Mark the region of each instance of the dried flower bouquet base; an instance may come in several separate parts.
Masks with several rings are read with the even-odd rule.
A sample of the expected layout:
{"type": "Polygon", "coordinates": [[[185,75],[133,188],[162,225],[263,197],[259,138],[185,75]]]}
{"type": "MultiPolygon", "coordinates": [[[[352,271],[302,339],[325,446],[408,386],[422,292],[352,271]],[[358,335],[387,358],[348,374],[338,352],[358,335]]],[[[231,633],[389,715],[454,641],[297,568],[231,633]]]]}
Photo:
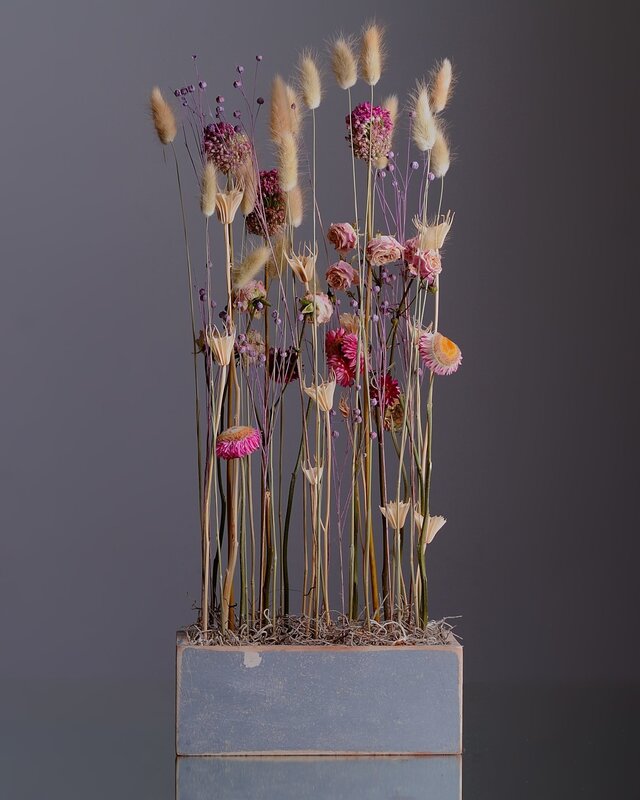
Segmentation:
{"type": "Polygon", "coordinates": [[[401,644],[372,646],[326,645],[192,645],[184,631],[177,634],[176,748],[178,756],[267,755],[395,755],[460,754],[462,750],[462,647],[450,632],[446,645],[401,644]]]}

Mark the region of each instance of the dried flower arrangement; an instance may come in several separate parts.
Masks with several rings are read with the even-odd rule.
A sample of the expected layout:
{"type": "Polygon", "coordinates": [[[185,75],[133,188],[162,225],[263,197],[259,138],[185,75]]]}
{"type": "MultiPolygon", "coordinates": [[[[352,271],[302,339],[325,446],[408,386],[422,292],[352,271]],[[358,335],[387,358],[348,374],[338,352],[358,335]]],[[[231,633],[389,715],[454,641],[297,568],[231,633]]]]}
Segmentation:
{"type": "Polygon", "coordinates": [[[454,374],[462,360],[460,348],[440,331],[441,251],[453,222],[453,213],[442,214],[444,180],[450,165],[450,148],[441,115],[449,100],[454,79],[449,59],[437,64],[428,80],[417,82],[404,113],[395,94],[378,104],[374,95],[386,61],[382,28],[375,22],[364,27],[359,44],[351,37],[338,36],[329,47],[332,72],[347,101],[345,158],[350,150],[349,191],[353,193],[353,219],[324,227],[317,206],[316,119],[324,88],[315,55],[302,52],[294,83],[277,76],[272,80],[268,132],[277,167],[263,169],[258,139],[264,99],[256,96],[262,56],[257,56],[252,88],[244,87],[245,69],[238,65],[235,86],[241,106],[228,118],[221,95],[211,109],[204,80],[176,90],[180,119],[157,87],[151,92],[151,110],[157,137],[173,154],[182,210],[192,331],[203,579],[198,623],[191,628],[192,641],[204,643],[287,642],[306,637],[310,642],[437,642],[446,639],[447,627],[429,623],[426,552],[446,520],[431,513],[433,398],[435,378],[454,374]],[[180,161],[174,144],[179,132],[199,184],[203,227],[203,278],[194,272],[187,226],[180,161]],[[403,158],[392,149],[404,120],[408,138],[403,158]],[[293,552],[301,565],[301,585],[291,587],[290,562],[293,552]],[[369,97],[353,107],[351,94],[360,77],[369,97]],[[310,216],[311,240],[296,241],[305,212],[310,216]],[[324,239],[324,252],[336,251],[321,269],[318,243],[324,239]],[[211,255],[215,238],[223,242],[224,262],[211,255]],[[310,153],[304,152],[304,129],[310,116],[310,153]]]}

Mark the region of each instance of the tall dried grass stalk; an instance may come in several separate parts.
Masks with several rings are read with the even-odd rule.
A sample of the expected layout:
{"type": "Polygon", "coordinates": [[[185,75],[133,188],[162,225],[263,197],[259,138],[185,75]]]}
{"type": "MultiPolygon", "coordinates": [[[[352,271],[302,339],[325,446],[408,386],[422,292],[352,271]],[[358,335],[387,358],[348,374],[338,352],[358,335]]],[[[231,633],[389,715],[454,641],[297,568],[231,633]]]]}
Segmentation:
{"type": "Polygon", "coordinates": [[[232,270],[232,284],[235,289],[243,289],[249,282],[255,278],[266,265],[271,255],[271,248],[264,245],[255,248],[249,252],[240,265],[232,270]]]}
{"type": "Polygon", "coordinates": [[[202,212],[206,217],[212,216],[216,210],[216,201],[218,189],[217,182],[217,171],[215,166],[212,161],[207,161],[204,168],[201,181],[201,197],[200,204],[202,212]]]}
{"type": "Polygon", "coordinates": [[[429,92],[427,85],[423,82],[419,82],[412,96],[412,101],[414,116],[412,126],[412,137],[418,149],[423,152],[432,149],[436,140],[437,134],[437,125],[431,110],[429,92]]]}
{"type": "Polygon", "coordinates": [[[298,69],[299,73],[299,81],[300,89],[304,103],[311,110],[318,108],[321,102],[322,96],[322,84],[320,74],[315,60],[309,51],[305,51],[301,56],[298,69]]]}
{"type": "Polygon", "coordinates": [[[375,86],[379,82],[383,68],[385,55],[383,37],[383,30],[381,26],[374,22],[366,26],[363,30],[360,55],[360,70],[363,80],[371,86],[375,86]]]}
{"type": "Polygon", "coordinates": [[[449,59],[445,58],[434,69],[431,75],[430,90],[430,98],[432,111],[437,114],[444,110],[450,98],[454,82],[453,75],[452,65],[449,59]]]}
{"type": "Polygon", "coordinates": [[[449,143],[445,132],[442,125],[438,122],[437,127],[436,136],[431,153],[431,171],[435,174],[436,178],[443,178],[449,170],[451,158],[449,143]]]}
{"type": "Polygon", "coordinates": [[[298,149],[296,140],[292,133],[286,132],[280,138],[278,145],[279,176],[281,188],[286,192],[290,192],[298,183],[298,149]]]}
{"type": "Polygon", "coordinates": [[[150,96],[150,108],[155,129],[160,142],[164,145],[172,143],[177,135],[177,125],[175,116],[173,110],[169,104],[164,98],[160,89],[157,86],[152,89],[150,96]]]}
{"type": "Polygon", "coordinates": [[[353,39],[342,36],[338,36],[334,42],[332,48],[332,69],[337,82],[341,89],[346,90],[354,86],[357,81],[358,74],[357,65],[357,60],[353,48],[353,39]]]}

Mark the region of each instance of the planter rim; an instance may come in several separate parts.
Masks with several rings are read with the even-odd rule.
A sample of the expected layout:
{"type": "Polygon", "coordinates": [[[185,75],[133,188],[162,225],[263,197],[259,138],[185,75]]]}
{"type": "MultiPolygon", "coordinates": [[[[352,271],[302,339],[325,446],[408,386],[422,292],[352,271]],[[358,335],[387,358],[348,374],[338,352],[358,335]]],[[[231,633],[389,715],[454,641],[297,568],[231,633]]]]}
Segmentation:
{"type": "Polygon", "coordinates": [[[355,652],[402,651],[406,650],[415,651],[437,651],[462,650],[463,646],[452,633],[449,633],[446,643],[434,645],[414,644],[380,645],[326,645],[280,644],[258,645],[251,644],[233,645],[227,644],[223,645],[195,644],[189,642],[184,631],[177,631],[177,646],[181,648],[192,648],[200,650],[237,652],[249,651],[254,652],[284,651],[295,652],[355,652]]]}

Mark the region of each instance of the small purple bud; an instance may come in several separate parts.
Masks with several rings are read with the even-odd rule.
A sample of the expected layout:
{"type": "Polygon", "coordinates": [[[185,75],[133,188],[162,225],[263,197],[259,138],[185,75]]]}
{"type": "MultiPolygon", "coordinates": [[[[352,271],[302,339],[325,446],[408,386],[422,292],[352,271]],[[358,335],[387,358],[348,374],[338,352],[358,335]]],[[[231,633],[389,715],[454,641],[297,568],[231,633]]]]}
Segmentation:
{"type": "Polygon", "coordinates": [[[378,405],[378,400],[375,398],[371,398],[371,405],[375,407],[378,405]]]}
{"type": "Polygon", "coordinates": [[[275,323],[277,326],[281,326],[282,324],[282,319],[278,317],[275,321],[275,323]]]}
{"type": "Polygon", "coordinates": [[[298,321],[303,321],[304,319],[304,314],[300,313],[298,313],[297,317],[298,321]]]}
{"type": "Polygon", "coordinates": [[[212,300],[211,303],[211,308],[214,309],[217,307],[217,302],[214,300],[212,300]]]}
{"type": "Polygon", "coordinates": [[[386,178],[387,174],[386,170],[379,170],[378,173],[382,178],[386,178]]]}
{"type": "Polygon", "coordinates": [[[375,315],[372,315],[372,321],[374,322],[378,322],[379,320],[379,316],[377,314],[373,314],[375,315]]]}
{"type": "Polygon", "coordinates": [[[225,312],[224,310],[219,313],[219,318],[224,320],[225,319],[227,315],[226,310],[225,312]]]}
{"type": "Polygon", "coordinates": [[[332,408],[329,413],[331,417],[332,416],[336,416],[336,411],[332,408]]]}
{"type": "Polygon", "coordinates": [[[241,116],[241,111],[239,110],[234,110],[233,114],[234,118],[239,119],[241,116]]]}
{"type": "Polygon", "coordinates": [[[256,55],[256,60],[257,62],[261,62],[263,60],[263,56],[261,55],[256,55]]]}
{"type": "Polygon", "coordinates": [[[203,90],[207,88],[207,84],[206,81],[200,81],[199,84],[200,89],[204,89],[203,90]]]}
{"type": "Polygon", "coordinates": [[[180,90],[180,94],[184,96],[185,95],[188,93],[188,89],[185,87],[180,90]]]}
{"type": "Polygon", "coordinates": [[[257,101],[256,101],[258,105],[263,105],[265,101],[263,97],[261,96],[257,98],[257,101]]]}
{"type": "Polygon", "coordinates": [[[342,300],[340,299],[342,298],[336,298],[335,303],[337,306],[341,305],[342,300]]]}
{"type": "Polygon", "coordinates": [[[354,309],[357,308],[358,308],[358,301],[354,299],[352,300],[351,300],[350,304],[354,309]]]}
{"type": "Polygon", "coordinates": [[[382,290],[381,289],[379,285],[374,285],[373,288],[373,292],[377,294],[378,293],[382,290]]]}
{"type": "Polygon", "coordinates": [[[242,88],[242,82],[241,80],[237,80],[233,82],[233,87],[237,89],[242,88]]]}
{"type": "Polygon", "coordinates": [[[185,100],[184,99],[181,105],[185,107],[189,106],[188,105],[188,102],[185,100]]]}
{"type": "Polygon", "coordinates": [[[333,430],[331,434],[332,436],[332,438],[338,438],[339,436],[339,431],[337,430],[333,430]]]}
{"type": "Polygon", "coordinates": [[[241,131],[241,127],[239,125],[235,125],[234,127],[234,131],[237,133],[240,133],[241,131]]]}
{"type": "Polygon", "coordinates": [[[393,151],[389,151],[387,155],[387,156],[389,159],[393,159],[395,155],[393,151]]]}
{"type": "Polygon", "coordinates": [[[222,96],[220,95],[216,97],[216,101],[218,104],[222,104],[225,102],[225,98],[222,96]]]}
{"type": "Polygon", "coordinates": [[[256,308],[257,310],[261,310],[264,308],[264,304],[260,301],[256,302],[256,308]]]}
{"type": "Polygon", "coordinates": [[[216,113],[219,114],[225,113],[224,112],[224,106],[216,106],[216,113]]]}
{"type": "Polygon", "coordinates": [[[178,89],[174,90],[174,95],[177,97],[179,97],[181,93],[180,90],[181,89],[178,89]]]}
{"type": "Polygon", "coordinates": [[[412,170],[416,170],[419,169],[419,164],[417,161],[413,161],[411,164],[411,166],[412,170]]]}
{"type": "Polygon", "coordinates": [[[428,180],[431,181],[435,180],[435,175],[433,172],[429,172],[428,175],[428,180]]]}
{"type": "Polygon", "coordinates": [[[261,363],[265,363],[266,361],[266,357],[263,353],[262,355],[261,353],[260,358],[261,363]]]}
{"type": "Polygon", "coordinates": [[[195,60],[197,59],[197,54],[192,54],[192,59],[195,60]]]}
{"type": "Polygon", "coordinates": [[[278,316],[278,312],[275,310],[273,311],[272,311],[271,315],[274,320],[276,320],[278,316]]]}
{"type": "Polygon", "coordinates": [[[202,287],[199,291],[199,297],[200,301],[204,301],[204,300],[206,296],[206,290],[203,288],[202,287]]]}
{"type": "Polygon", "coordinates": [[[373,440],[377,439],[377,433],[374,431],[373,430],[370,434],[370,438],[373,440]]]}
{"type": "Polygon", "coordinates": [[[244,71],[244,67],[242,65],[238,65],[236,68],[237,72],[241,75],[244,71]]]}
{"type": "MultiPolygon", "coordinates": [[[[387,166],[387,171],[391,173],[394,172],[395,168],[395,166],[391,163],[390,162],[387,166]]],[[[394,187],[396,185],[395,181],[394,183],[394,187]]]]}
{"type": "Polygon", "coordinates": [[[195,86],[192,84],[190,84],[187,88],[189,93],[193,93],[195,90],[195,86]]]}

